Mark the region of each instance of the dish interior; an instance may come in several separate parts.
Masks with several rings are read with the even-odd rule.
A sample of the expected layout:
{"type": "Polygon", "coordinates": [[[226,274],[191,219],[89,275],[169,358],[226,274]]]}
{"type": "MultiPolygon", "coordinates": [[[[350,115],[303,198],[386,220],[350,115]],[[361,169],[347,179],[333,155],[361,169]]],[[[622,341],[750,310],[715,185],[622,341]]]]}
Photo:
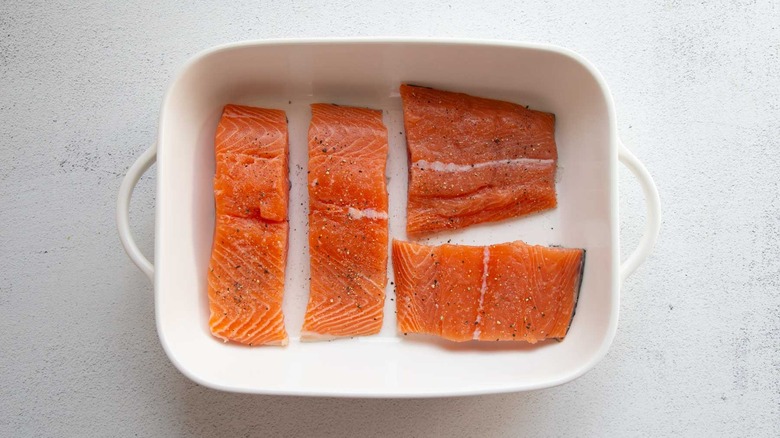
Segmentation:
{"type": "Polygon", "coordinates": [[[163,346],[176,366],[193,380],[211,387],[241,392],[358,396],[425,396],[486,393],[531,389],[563,383],[583,373],[603,355],[615,330],[617,311],[616,143],[608,93],[592,73],[576,57],[553,50],[515,45],[379,42],[301,42],[245,44],[218,49],[196,58],[173,83],[163,106],[159,135],[156,258],[156,305],[158,329],[163,346]],[[407,163],[399,85],[405,82],[516,102],[556,114],[556,136],[559,154],[558,208],[540,214],[438,235],[421,241],[432,245],[447,242],[480,245],[516,240],[537,244],[586,248],[587,256],[579,303],[568,335],[563,342],[549,341],[532,346],[524,343],[456,343],[396,333],[392,264],[389,268],[384,327],[378,336],[304,344],[298,341],[308,294],[307,200],[307,133],[311,102],[326,102],[383,109],[390,143],[387,171],[390,237],[405,239],[407,163]],[[290,234],[284,311],[291,344],[287,347],[250,348],[224,343],[209,335],[206,278],[214,225],[213,185],[215,129],[224,104],[233,103],[282,109],[288,113],[290,141],[290,234]]]}

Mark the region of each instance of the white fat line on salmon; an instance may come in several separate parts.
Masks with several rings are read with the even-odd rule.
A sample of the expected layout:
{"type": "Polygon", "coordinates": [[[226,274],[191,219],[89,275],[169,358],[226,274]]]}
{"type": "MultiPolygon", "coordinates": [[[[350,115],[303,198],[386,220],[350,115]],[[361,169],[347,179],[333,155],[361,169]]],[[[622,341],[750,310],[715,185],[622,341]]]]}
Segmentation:
{"type": "Polygon", "coordinates": [[[476,328],[473,335],[473,340],[478,340],[481,333],[480,324],[482,320],[481,314],[482,315],[484,303],[484,299],[487,287],[488,272],[489,254],[489,247],[485,246],[483,252],[483,266],[482,281],[478,306],[477,314],[475,322],[476,328]]]}
{"type": "Polygon", "coordinates": [[[387,212],[378,211],[370,208],[361,210],[356,209],[352,207],[349,207],[348,212],[349,217],[353,219],[359,219],[363,218],[374,219],[387,219],[388,217],[387,212]]]}
{"type": "Polygon", "coordinates": [[[360,277],[367,281],[368,283],[378,290],[382,291],[386,288],[382,286],[381,286],[372,279],[370,278],[366,275],[361,273],[360,277]]]}
{"type": "Polygon", "coordinates": [[[446,163],[438,161],[431,162],[424,160],[420,160],[413,163],[413,166],[423,170],[430,170],[442,172],[462,172],[485,167],[522,164],[527,165],[539,165],[554,164],[555,160],[548,159],[516,158],[518,159],[498,160],[471,164],[463,165],[452,163],[446,163]]]}

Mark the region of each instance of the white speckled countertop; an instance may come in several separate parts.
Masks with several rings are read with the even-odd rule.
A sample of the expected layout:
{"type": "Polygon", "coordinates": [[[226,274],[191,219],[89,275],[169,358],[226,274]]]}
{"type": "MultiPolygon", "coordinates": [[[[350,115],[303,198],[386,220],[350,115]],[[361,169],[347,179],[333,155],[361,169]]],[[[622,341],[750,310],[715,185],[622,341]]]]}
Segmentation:
{"type": "MultiPolygon", "coordinates": [[[[0,436],[216,435],[299,436],[780,436],[780,6],[769,1],[691,2],[568,2],[550,1],[494,2],[476,7],[474,1],[424,2],[338,2],[319,8],[312,2],[215,2],[211,5],[176,2],[24,2],[12,0],[0,4],[0,243],[3,255],[0,288],[0,436]],[[202,388],[186,379],[169,363],[156,337],[151,284],[130,262],[120,247],[114,220],[115,197],[124,171],[155,137],[161,97],[176,71],[192,54],[214,45],[242,39],[357,35],[452,36],[547,42],[568,47],[590,59],[605,76],[616,101],[620,136],[653,173],[659,188],[665,215],[656,252],[624,286],[619,329],[610,353],[590,373],[565,386],[529,393],[454,399],[369,401],[235,395],[202,388]]],[[[637,244],[644,221],[642,193],[628,171],[621,168],[621,222],[624,254],[637,244]]],[[[132,203],[132,227],[148,254],[153,246],[154,171],[142,179],[132,203]]]]}

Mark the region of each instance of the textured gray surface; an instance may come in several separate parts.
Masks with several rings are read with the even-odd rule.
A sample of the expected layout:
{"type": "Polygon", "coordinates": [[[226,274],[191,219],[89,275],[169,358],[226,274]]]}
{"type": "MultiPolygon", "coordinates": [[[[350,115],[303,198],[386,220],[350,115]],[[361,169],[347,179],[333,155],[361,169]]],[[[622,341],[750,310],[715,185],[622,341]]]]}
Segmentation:
{"type": "MultiPolygon", "coordinates": [[[[637,5],[616,1],[595,6],[539,1],[495,3],[477,7],[471,1],[452,1],[435,6],[409,2],[340,2],[317,8],[307,2],[216,2],[212,5],[185,5],[180,2],[2,2],[0,8],[0,242],[2,266],[0,286],[0,435],[231,435],[429,436],[434,435],[507,436],[623,435],[780,436],[780,58],[780,6],[766,1],[739,1],[693,5],[678,0],[637,5]],[[242,39],[339,35],[459,36],[541,41],[567,46],[587,57],[602,71],[615,97],[621,137],[655,175],[665,211],[662,232],[654,254],[624,286],[619,331],[609,354],[594,370],[571,384],[539,392],[457,399],[369,401],[250,396],[222,393],[199,387],[178,373],[165,357],[155,333],[150,283],[123,254],[115,229],[114,202],[123,172],[155,136],[161,96],[178,68],[193,54],[213,45],[242,39]]],[[[645,217],[640,189],[627,170],[620,170],[623,253],[636,246],[645,217]]],[[[132,203],[132,224],[140,246],[150,253],[153,243],[154,171],[142,179],[132,203]]]]}

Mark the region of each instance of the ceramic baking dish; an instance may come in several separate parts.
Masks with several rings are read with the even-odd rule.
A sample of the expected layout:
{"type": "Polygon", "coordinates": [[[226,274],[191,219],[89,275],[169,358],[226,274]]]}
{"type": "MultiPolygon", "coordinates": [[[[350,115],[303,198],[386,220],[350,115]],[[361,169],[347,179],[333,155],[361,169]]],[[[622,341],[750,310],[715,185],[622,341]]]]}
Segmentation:
{"type": "Polygon", "coordinates": [[[221,46],[196,55],[172,82],[162,105],[157,144],[145,152],[129,170],[118,195],[118,221],[120,236],[131,259],[154,281],[157,330],[162,344],[171,361],[183,374],[203,385],[223,390],[249,393],[365,397],[422,397],[496,393],[544,388],[570,381],[593,367],[606,353],[617,328],[621,282],[648,256],[657,235],[660,221],[659,199],[653,181],[641,163],[619,143],[612,99],[603,78],[589,62],[569,50],[545,45],[510,42],[401,39],[320,39],[314,40],[249,41],[221,46]],[[388,286],[383,330],[376,336],[317,343],[298,342],[308,292],[307,203],[306,182],[307,150],[306,135],[312,102],[330,102],[382,109],[391,138],[387,172],[390,197],[390,236],[404,239],[407,168],[399,86],[403,81],[516,102],[557,114],[556,136],[559,150],[558,208],[546,213],[436,236],[427,243],[487,244],[521,239],[529,243],[587,248],[587,259],[579,302],[568,336],[561,342],[550,341],[533,346],[521,343],[454,343],[422,337],[406,337],[396,334],[392,284],[388,286]],[[213,179],[214,169],[213,137],[222,108],[227,102],[285,109],[289,119],[291,196],[290,205],[290,240],[284,308],[290,346],[250,348],[221,342],[209,334],[206,277],[214,224],[213,179]],[[647,199],[648,223],[638,249],[621,264],[619,251],[617,160],[627,165],[639,180],[647,199]],[[136,180],[157,159],[157,184],[154,268],[141,254],[128,231],[128,204],[136,180]]]}

